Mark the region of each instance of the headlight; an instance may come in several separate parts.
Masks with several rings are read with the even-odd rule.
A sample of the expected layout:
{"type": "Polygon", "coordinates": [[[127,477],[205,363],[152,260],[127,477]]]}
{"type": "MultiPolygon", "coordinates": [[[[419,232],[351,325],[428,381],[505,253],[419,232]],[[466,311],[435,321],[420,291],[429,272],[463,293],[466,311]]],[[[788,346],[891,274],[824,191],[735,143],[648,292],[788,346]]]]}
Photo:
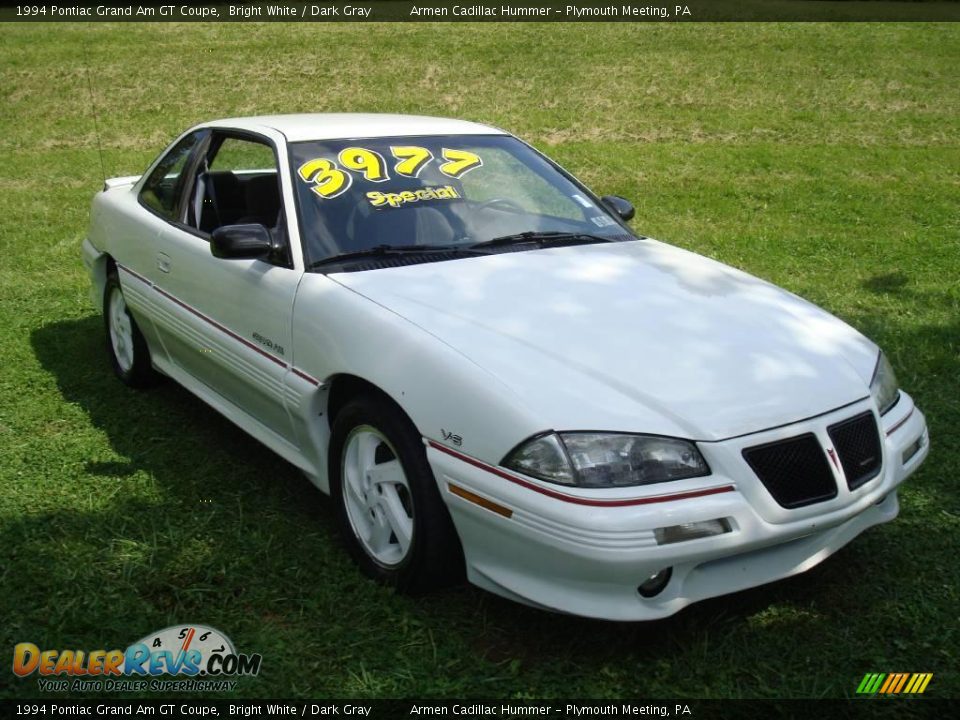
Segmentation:
{"type": "Polygon", "coordinates": [[[591,488],[637,486],[707,475],[711,471],[693,442],[677,439],[653,436],[605,433],[568,432],[546,434],[527,441],[507,455],[502,464],[510,469],[551,482],[574,486],[591,488]]]}
{"type": "Polygon", "coordinates": [[[870,386],[870,391],[882,415],[894,406],[899,398],[899,389],[894,370],[882,351],[879,356],[870,386]]]}

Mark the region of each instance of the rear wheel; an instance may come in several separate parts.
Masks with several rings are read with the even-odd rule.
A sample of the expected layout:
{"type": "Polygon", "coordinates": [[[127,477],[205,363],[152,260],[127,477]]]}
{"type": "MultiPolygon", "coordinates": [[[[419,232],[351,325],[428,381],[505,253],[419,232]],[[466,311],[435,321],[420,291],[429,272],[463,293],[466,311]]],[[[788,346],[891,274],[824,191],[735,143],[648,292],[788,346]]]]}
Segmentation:
{"type": "Polygon", "coordinates": [[[149,351],[145,340],[127,306],[116,270],[112,270],[108,273],[103,296],[103,316],[105,320],[107,353],[114,372],[119,379],[129,386],[140,388],[152,386],[158,382],[160,376],[152,367],[149,351]]]}
{"type": "Polygon", "coordinates": [[[354,400],[342,409],[334,421],[331,443],[330,465],[331,493],[335,501],[339,525],[350,553],[368,576],[407,592],[423,591],[454,583],[462,577],[462,550],[451,520],[441,498],[419,434],[406,416],[393,403],[378,397],[366,396],[354,400]]]}

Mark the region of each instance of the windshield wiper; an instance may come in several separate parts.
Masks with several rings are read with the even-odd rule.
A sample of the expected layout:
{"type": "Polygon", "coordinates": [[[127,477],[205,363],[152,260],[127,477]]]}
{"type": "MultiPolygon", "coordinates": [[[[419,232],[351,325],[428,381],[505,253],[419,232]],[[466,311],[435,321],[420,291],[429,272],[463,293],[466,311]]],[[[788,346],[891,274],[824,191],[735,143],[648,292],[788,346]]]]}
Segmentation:
{"type": "Polygon", "coordinates": [[[429,244],[395,245],[382,244],[366,249],[336,254],[313,262],[308,265],[309,270],[328,265],[332,265],[359,259],[400,255],[413,255],[446,252],[460,253],[468,255],[485,255],[484,249],[517,244],[534,243],[544,247],[553,242],[562,242],[579,241],[586,243],[617,242],[613,239],[584,233],[553,231],[528,231],[468,244],[428,245],[429,244]]]}
{"type": "Polygon", "coordinates": [[[613,239],[587,233],[556,231],[527,231],[519,233],[501,236],[488,240],[474,243],[465,247],[469,249],[480,249],[530,243],[545,247],[554,242],[582,241],[584,243],[598,243],[617,242],[613,239]]]}
{"type": "Polygon", "coordinates": [[[427,254],[439,252],[461,252],[472,255],[483,253],[473,251],[471,246],[455,245],[429,245],[425,244],[403,245],[391,245],[383,244],[366,249],[336,254],[310,263],[307,269],[313,269],[326,265],[373,257],[382,257],[394,255],[427,254]]]}

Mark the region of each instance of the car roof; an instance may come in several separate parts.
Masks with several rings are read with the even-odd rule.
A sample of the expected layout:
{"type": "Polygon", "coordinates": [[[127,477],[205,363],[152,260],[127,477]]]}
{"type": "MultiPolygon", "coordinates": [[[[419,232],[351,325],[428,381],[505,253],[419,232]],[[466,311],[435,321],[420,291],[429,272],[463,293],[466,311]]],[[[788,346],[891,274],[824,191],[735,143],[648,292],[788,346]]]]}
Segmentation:
{"type": "Polygon", "coordinates": [[[268,128],[281,132],[289,142],[316,140],[400,136],[502,134],[507,132],[494,127],[468,121],[426,116],[368,113],[318,113],[306,114],[269,115],[222,119],[202,124],[207,127],[228,128],[258,132],[268,128]]]}

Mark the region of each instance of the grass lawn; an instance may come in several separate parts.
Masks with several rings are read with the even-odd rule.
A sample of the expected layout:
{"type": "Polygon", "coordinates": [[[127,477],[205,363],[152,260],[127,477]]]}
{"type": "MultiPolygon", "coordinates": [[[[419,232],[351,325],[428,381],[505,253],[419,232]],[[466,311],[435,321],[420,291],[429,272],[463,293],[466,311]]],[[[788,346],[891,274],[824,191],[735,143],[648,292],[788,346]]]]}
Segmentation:
{"type": "MultiPolygon", "coordinates": [[[[0,368],[0,654],[27,640],[47,648],[114,648],[175,622],[201,622],[225,630],[241,651],[264,654],[261,676],[241,683],[237,696],[442,697],[849,697],[865,672],[933,671],[927,695],[960,697],[960,492],[960,26],[915,24],[535,25],[201,25],[0,25],[0,368]],[[299,111],[394,111],[457,116],[502,125],[543,149],[598,191],[635,199],[638,231],[720,259],[812,299],[868,334],[888,351],[904,386],[927,414],[933,448],[925,467],[904,486],[900,519],[870,531],[822,565],[800,577],[690,607],[666,622],[626,625],[580,620],[531,610],[467,587],[416,600],[398,596],[361,578],[336,539],[331,504],[292,468],[171,382],[147,393],[132,392],[111,377],[100,318],[90,303],[79,253],[92,196],[102,185],[86,66],[97,106],[107,176],[140,173],[170,138],[192,123],[220,116],[299,111]]],[[[1,670],[0,696],[36,696],[36,680],[18,682],[1,670]]]]}

